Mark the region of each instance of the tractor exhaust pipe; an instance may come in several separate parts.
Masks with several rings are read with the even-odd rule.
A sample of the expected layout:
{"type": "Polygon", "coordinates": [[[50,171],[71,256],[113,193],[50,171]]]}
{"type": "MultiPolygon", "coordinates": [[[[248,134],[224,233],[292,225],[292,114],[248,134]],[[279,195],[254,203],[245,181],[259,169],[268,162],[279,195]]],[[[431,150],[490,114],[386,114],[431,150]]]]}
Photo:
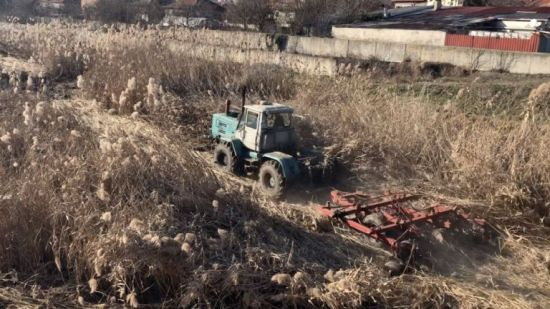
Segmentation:
{"type": "Polygon", "coordinates": [[[246,93],[247,89],[245,85],[241,88],[242,102],[241,107],[241,111],[238,117],[237,129],[238,127],[239,129],[242,120],[244,116],[245,109],[246,93]]]}
{"type": "Polygon", "coordinates": [[[241,115],[243,115],[244,114],[246,98],[247,87],[245,86],[243,86],[241,90],[242,100],[241,111],[241,115]]]}
{"type": "Polygon", "coordinates": [[[225,114],[228,115],[229,115],[231,106],[231,102],[229,99],[225,101],[225,114]]]}

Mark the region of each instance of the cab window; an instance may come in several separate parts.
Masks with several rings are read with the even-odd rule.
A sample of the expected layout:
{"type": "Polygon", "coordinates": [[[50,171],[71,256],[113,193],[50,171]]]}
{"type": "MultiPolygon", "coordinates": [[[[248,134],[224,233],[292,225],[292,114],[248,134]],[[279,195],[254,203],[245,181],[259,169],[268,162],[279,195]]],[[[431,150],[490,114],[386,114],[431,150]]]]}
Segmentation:
{"type": "Polygon", "coordinates": [[[272,113],[267,115],[267,127],[270,128],[289,128],[291,124],[291,114],[289,113],[272,113]]]}
{"type": "Polygon", "coordinates": [[[257,129],[255,128],[257,128],[258,116],[259,116],[258,113],[249,111],[247,114],[246,125],[249,128],[257,129]]]}

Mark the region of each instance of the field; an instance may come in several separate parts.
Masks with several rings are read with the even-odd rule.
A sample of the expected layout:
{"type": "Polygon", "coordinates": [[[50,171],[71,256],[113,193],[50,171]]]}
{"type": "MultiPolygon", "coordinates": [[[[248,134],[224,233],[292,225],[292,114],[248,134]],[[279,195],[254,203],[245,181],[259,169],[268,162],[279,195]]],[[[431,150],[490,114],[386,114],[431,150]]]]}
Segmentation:
{"type": "Polygon", "coordinates": [[[25,25],[3,23],[0,27],[0,269],[0,307],[65,307],[101,305],[211,307],[319,307],[340,308],[377,307],[430,308],[550,308],[550,206],[549,107],[550,99],[550,77],[471,72],[434,64],[388,64],[373,60],[355,72],[333,78],[302,75],[269,66],[250,66],[191,59],[169,52],[163,42],[178,35],[180,30],[64,23],[25,25]],[[298,185],[281,201],[265,200],[250,179],[238,178],[221,171],[212,162],[209,132],[211,113],[221,110],[226,98],[238,103],[240,86],[248,85],[250,101],[265,98],[293,106],[299,116],[295,122],[301,145],[318,146],[339,161],[341,168],[335,188],[376,193],[392,190],[405,190],[423,195],[426,200],[452,204],[488,221],[503,231],[501,245],[495,249],[482,246],[445,243],[455,254],[397,276],[389,276],[382,266],[392,253],[352,231],[338,226],[323,232],[319,227],[320,218],[313,205],[327,201],[331,187],[298,185]]]}

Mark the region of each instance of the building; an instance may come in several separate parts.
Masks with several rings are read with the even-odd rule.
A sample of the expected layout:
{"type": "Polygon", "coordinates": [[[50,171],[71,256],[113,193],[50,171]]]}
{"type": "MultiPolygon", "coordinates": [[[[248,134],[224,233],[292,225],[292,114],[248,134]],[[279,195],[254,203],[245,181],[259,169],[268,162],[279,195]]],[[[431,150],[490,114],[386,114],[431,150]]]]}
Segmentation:
{"type": "Polygon", "coordinates": [[[37,12],[41,15],[53,16],[70,15],[75,16],[80,14],[81,0],[37,0],[35,8],[37,12]]]}
{"type": "Polygon", "coordinates": [[[99,0],[81,0],[81,5],[82,9],[84,9],[95,6],[98,1],[99,0]]]}
{"type": "Polygon", "coordinates": [[[210,0],[169,0],[167,1],[162,1],[161,4],[167,16],[175,16],[188,17],[203,18],[221,21],[225,12],[225,8],[221,4],[216,1],[210,0]]]}
{"type": "Polygon", "coordinates": [[[418,6],[389,10],[386,18],[370,22],[347,25],[337,25],[332,28],[333,37],[341,39],[375,41],[417,45],[450,46],[479,48],[529,52],[550,52],[550,7],[445,7],[435,10],[433,6],[418,6]]]}
{"type": "Polygon", "coordinates": [[[203,0],[165,0],[160,3],[164,11],[165,15],[161,22],[162,25],[167,26],[171,25],[188,27],[193,28],[218,28],[222,26],[223,16],[225,12],[225,8],[219,1],[203,0]]]}
{"type": "MultiPolygon", "coordinates": [[[[434,3],[438,0],[393,0],[392,3],[394,8],[400,8],[416,6],[425,6],[434,5],[434,3]]],[[[443,6],[448,7],[463,6],[464,4],[464,0],[440,0],[442,5],[443,6]]]]}
{"type": "Polygon", "coordinates": [[[37,2],[37,6],[36,8],[39,13],[45,15],[55,16],[60,15],[64,12],[65,6],[65,1],[63,0],[40,0],[37,2]]]}
{"type": "Polygon", "coordinates": [[[393,7],[396,8],[400,8],[418,6],[426,6],[427,4],[427,0],[393,0],[392,3],[393,7]]]}

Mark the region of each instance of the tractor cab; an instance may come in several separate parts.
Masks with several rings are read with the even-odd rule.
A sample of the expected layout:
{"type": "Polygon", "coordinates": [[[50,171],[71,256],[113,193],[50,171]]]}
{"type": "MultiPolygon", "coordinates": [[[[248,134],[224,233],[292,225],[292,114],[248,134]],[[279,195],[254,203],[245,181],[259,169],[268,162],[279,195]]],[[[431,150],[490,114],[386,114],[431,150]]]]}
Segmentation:
{"type": "Polygon", "coordinates": [[[312,171],[318,167],[325,168],[311,156],[299,156],[296,150],[296,143],[292,121],[293,109],[286,105],[262,101],[257,104],[245,105],[245,95],[243,91],[243,102],[239,109],[232,108],[230,100],[226,101],[224,113],[213,113],[211,132],[211,136],[216,145],[214,149],[214,161],[228,171],[240,175],[258,174],[258,180],[263,191],[268,197],[280,197],[286,185],[304,173],[313,174],[312,171]]]}
{"type": "Polygon", "coordinates": [[[294,131],[292,127],[292,117],[293,109],[285,105],[261,101],[259,105],[246,105],[234,136],[239,139],[246,148],[257,153],[264,153],[276,151],[291,153],[294,151],[295,145],[294,131]]]}

